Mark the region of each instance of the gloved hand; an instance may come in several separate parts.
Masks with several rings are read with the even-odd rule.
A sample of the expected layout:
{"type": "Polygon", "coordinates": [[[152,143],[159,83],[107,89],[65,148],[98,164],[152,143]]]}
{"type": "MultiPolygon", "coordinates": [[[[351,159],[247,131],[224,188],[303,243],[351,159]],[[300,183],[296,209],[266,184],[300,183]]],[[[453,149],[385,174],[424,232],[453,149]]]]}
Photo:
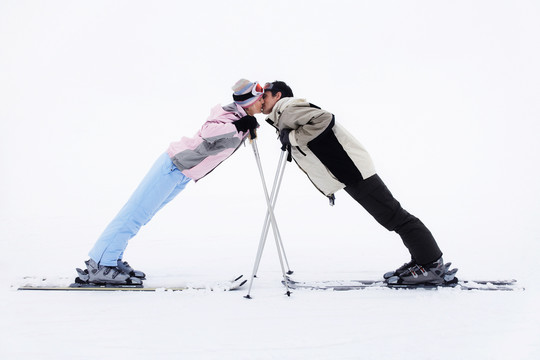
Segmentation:
{"type": "Polygon", "coordinates": [[[290,147],[291,145],[289,137],[289,135],[292,130],[293,129],[282,129],[280,133],[280,141],[282,144],[282,150],[283,150],[290,147]]]}
{"type": "Polygon", "coordinates": [[[281,150],[283,151],[287,151],[288,153],[287,157],[287,161],[290,162],[292,161],[292,156],[291,145],[289,137],[290,133],[293,129],[282,129],[279,135],[280,141],[282,144],[281,150]]]}
{"type": "Polygon", "coordinates": [[[233,122],[238,132],[247,132],[249,129],[251,139],[255,139],[256,138],[256,134],[255,129],[259,127],[259,125],[255,117],[250,115],[246,115],[240,119],[233,122]]]}

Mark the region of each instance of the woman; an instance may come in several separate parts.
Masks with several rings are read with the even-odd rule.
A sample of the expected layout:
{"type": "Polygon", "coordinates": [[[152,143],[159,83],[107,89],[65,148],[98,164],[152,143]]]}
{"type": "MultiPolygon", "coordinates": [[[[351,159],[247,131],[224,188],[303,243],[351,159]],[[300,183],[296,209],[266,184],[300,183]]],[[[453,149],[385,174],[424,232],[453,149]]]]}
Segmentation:
{"type": "Polygon", "coordinates": [[[104,231],[89,253],[90,259],[86,262],[87,270],[77,269],[79,276],[75,281],[99,284],[141,284],[145,276],[142,272],[133,270],[122,258],[129,240],[134,237],[142,226],[148,223],[155,214],[182,191],[191,180],[197,181],[205,176],[236,151],[250,133],[252,138],[256,137],[255,130],[259,125],[253,115],[261,113],[263,102],[263,89],[259,83],[241,79],[233,87],[233,98],[234,102],[224,107],[217,105],[212,109],[209,117],[197,133],[191,138],[183,137],[180,141],[171,143],[166,152],[159,157],[128,201],[104,231]]]}

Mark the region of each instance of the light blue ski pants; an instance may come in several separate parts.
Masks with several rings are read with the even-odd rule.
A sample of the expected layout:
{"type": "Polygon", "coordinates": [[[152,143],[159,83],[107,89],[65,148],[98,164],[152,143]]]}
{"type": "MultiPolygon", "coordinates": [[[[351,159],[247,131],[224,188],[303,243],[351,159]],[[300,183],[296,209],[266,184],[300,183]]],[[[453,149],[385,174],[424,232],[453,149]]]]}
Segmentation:
{"type": "Polygon", "coordinates": [[[191,179],[182,174],[172,162],[168,154],[164,153],[156,161],[128,201],[104,231],[88,254],[99,265],[110,266],[117,266],[117,261],[121,259],[130,239],[136,235],[141,227],[149,222],[157,212],[183,190],[191,179]]]}

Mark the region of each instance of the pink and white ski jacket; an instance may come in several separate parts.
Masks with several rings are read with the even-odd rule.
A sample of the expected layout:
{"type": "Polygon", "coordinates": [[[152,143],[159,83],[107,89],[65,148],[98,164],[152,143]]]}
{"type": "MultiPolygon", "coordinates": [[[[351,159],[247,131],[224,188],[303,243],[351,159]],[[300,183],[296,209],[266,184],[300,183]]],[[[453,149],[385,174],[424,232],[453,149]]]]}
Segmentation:
{"type": "Polygon", "coordinates": [[[184,137],[179,141],[171,143],[167,151],[168,154],[175,165],[185,176],[197,181],[209,173],[222,162],[234,153],[248,135],[249,132],[238,132],[233,122],[243,117],[246,113],[243,108],[233,103],[224,107],[217,105],[212,109],[210,115],[207,120],[196,134],[192,138],[184,137]]]}

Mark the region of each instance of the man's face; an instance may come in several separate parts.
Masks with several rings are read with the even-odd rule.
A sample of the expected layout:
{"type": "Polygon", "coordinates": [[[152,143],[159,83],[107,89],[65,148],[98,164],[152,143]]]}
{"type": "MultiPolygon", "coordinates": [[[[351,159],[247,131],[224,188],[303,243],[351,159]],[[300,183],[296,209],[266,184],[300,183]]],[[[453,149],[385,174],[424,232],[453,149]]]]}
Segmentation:
{"type": "Polygon", "coordinates": [[[262,113],[265,114],[269,114],[272,110],[274,106],[281,98],[281,92],[279,92],[275,95],[273,95],[271,91],[268,90],[264,92],[263,96],[264,104],[262,109],[262,113]]]}

